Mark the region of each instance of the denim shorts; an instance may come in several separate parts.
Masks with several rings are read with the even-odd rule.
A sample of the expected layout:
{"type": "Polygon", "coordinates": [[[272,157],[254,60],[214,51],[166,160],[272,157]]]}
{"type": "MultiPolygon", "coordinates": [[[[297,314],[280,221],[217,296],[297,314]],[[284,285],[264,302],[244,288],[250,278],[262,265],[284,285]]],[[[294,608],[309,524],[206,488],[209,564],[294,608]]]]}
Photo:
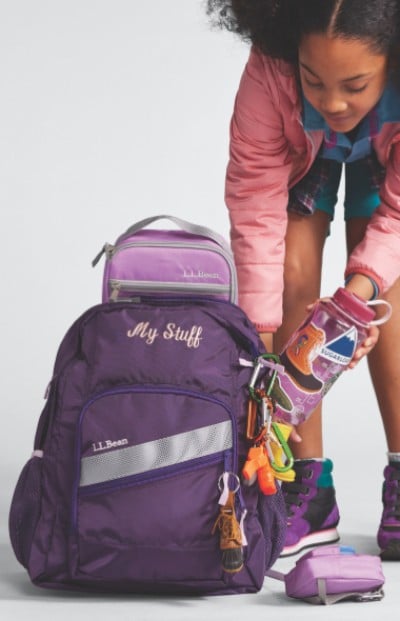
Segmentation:
{"type": "Polygon", "coordinates": [[[373,176],[370,166],[366,160],[358,160],[354,162],[343,164],[340,162],[332,161],[329,170],[329,174],[315,202],[315,208],[328,213],[333,221],[338,195],[338,191],[343,167],[345,171],[344,204],[344,219],[348,220],[355,217],[370,217],[380,203],[379,191],[373,176]]]}

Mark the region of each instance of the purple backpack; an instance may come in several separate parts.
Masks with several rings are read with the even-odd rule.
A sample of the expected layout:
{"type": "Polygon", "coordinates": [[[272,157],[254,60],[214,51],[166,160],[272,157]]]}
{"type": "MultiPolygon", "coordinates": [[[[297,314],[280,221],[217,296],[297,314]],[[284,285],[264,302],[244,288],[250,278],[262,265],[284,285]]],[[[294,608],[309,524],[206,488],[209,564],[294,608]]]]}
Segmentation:
{"type": "Polygon", "coordinates": [[[236,272],[232,254],[229,246],[223,237],[211,229],[168,215],[158,215],[141,220],[132,226],[112,244],[106,243],[91,265],[96,265],[104,253],[106,257],[106,262],[103,279],[102,302],[128,300],[138,295],[176,295],[203,296],[237,302],[237,291],[236,272]],[[175,230],[145,229],[150,225],[165,218],[179,227],[175,230]]]}
{"type": "Polygon", "coordinates": [[[218,594],[255,592],[261,588],[266,570],[273,564],[282,549],[285,527],[285,509],[280,491],[270,496],[261,495],[257,485],[246,487],[238,480],[248,449],[246,434],[248,387],[253,371],[251,364],[264,349],[259,336],[243,312],[230,302],[192,298],[172,299],[151,297],[146,300],[101,304],[86,311],[71,327],[60,345],[46,403],[37,426],[33,455],[23,469],[14,493],[9,518],[10,536],[15,554],[35,584],[45,587],[99,591],[218,594]],[[219,522],[221,496],[228,494],[243,535],[243,567],[232,574],[223,567],[219,522]]]}

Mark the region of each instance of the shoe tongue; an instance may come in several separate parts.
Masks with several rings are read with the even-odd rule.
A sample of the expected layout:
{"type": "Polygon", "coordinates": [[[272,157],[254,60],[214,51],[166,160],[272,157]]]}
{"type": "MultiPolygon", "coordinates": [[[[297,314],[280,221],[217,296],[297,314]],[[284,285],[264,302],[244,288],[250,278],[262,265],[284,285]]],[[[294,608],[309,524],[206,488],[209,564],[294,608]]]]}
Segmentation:
{"type": "Polygon", "coordinates": [[[391,461],[390,459],[389,464],[389,466],[395,469],[400,471],[400,461],[391,461]]]}

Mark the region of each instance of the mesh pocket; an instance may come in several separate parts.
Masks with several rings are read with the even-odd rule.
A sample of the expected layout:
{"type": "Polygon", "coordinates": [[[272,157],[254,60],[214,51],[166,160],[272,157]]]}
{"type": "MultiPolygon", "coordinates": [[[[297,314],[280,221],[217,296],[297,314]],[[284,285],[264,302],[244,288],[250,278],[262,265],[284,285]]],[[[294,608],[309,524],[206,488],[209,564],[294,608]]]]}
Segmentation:
{"type": "Polygon", "coordinates": [[[285,505],[281,491],[278,489],[276,494],[267,496],[262,494],[259,497],[258,508],[260,525],[264,534],[265,548],[266,570],[270,568],[275,562],[279,556],[284,546],[286,527],[286,512],[285,505]]]}
{"type": "Polygon", "coordinates": [[[11,543],[15,554],[19,562],[27,569],[29,556],[35,529],[39,518],[41,499],[41,482],[42,458],[34,456],[30,459],[23,468],[17,483],[12,500],[9,517],[9,531],[11,543]]]}

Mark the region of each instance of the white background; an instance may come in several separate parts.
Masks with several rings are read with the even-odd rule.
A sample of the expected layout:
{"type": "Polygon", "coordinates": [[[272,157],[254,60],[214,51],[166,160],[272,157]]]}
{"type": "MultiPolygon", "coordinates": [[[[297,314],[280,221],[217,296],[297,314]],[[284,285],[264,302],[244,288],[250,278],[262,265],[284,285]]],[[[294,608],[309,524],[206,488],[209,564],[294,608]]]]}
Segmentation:
{"type": "MultiPolygon", "coordinates": [[[[246,611],[282,619],[296,614],[299,618],[323,615],[353,619],[355,614],[372,618],[396,607],[396,584],[400,571],[395,564],[385,564],[387,583],[385,601],[360,607],[346,603],[323,610],[285,599],[282,584],[268,581],[260,595],[202,599],[100,598],[60,595],[41,591],[31,586],[23,569],[15,561],[8,543],[7,519],[11,495],[22,466],[31,454],[34,433],[58,345],[68,327],[86,308],[100,301],[102,264],[92,271],[90,262],[106,240],[111,242],[134,221],[157,213],[171,213],[211,227],[228,238],[228,220],[223,199],[224,176],[228,153],[228,126],[238,82],[248,54],[248,46],[229,34],[210,29],[201,0],[0,0],[0,87],[1,339],[0,562],[1,566],[0,611],[2,618],[67,618],[71,613],[80,619],[88,613],[101,619],[118,614],[119,619],[188,618],[241,618],[246,611]]],[[[326,454],[335,461],[335,479],[342,517],[341,530],[343,543],[354,545],[359,552],[377,553],[375,537],[380,515],[380,489],[386,450],[376,404],[364,361],[355,371],[344,374],[325,401],[326,454]]],[[[341,208],[327,244],[323,292],[328,294],[341,284],[345,258],[341,208]]],[[[294,561],[279,564],[288,570],[294,561]]]]}

